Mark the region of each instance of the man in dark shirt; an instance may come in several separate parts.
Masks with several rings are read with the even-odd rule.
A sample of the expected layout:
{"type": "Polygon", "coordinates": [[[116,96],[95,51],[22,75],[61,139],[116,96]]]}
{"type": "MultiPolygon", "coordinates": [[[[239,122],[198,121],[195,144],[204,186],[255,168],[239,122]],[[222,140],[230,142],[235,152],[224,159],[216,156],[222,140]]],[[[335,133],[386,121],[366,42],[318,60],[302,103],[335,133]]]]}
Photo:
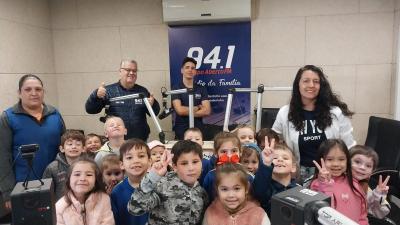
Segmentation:
{"type": "Polygon", "coordinates": [[[105,85],[103,81],[100,87],[92,92],[87,101],[85,107],[88,114],[98,114],[106,105],[110,105],[107,111],[106,110],[107,115],[118,116],[123,120],[127,129],[127,139],[132,138],[138,138],[146,141],[150,133],[150,129],[146,119],[146,114],[149,114],[143,99],[139,98],[122,100],[110,102],[109,99],[116,97],[132,94],[142,93],[147,96],[153,110],[156,115],[159,113],[160,109],[159,103],[154,98],[145,87],[136,84],[137,76],[137,62],[134,60],[122,60],[119,71],[121,77],[119,81],[109,85],[105,85]]]}
{"type": "MultiPolygon", "coordinates": [[[[200,129],[204,133],[202,118],[211,114],[211,107],[206,87],[201,86],[194,83],[194,78],[196,74],[196,66],[197,62],[193,58],[187,57],[183,59],[182,66],[181,65],[182,81],[178,85],[173,88],[174,90],[178,89],[189,88],[193,88],[194,100],[193,104],[194,106],[194,126],[200,129]]],[[[175,123],[173,128],[177,139],[183,140],[184,133],[189,127],[189,102],[188,93],[172,95],[172,103],[176,113],[175,123]]]]}

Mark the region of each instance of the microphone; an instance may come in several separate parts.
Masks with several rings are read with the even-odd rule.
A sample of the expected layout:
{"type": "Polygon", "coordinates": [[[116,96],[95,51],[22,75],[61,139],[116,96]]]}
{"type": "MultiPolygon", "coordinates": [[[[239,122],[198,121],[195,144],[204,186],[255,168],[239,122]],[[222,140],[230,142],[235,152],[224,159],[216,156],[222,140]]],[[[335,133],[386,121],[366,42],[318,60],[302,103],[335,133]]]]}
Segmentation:
{"type": "Polygon", "coordinates": [[[163,98],[162,101],[163,109],[162,113],[157,117],[161,120],[169,116],[174,110],[173,108],[168,108],[167,103],[168,99],[168,95],[166,93],[166,88],[164,87],[161,88],[161,93],[163,98]]]}
{"type": "Polygon", "coordinates": [[[169,116],[174,110],[173,108],[164,108],[164,109],[160,115],[157,117],[161,120],[169,116]]]}
{"type": "Polygon", "coordinates": [[[338,224],[349,225],[358,225],[358,223],[357,223],[340,213],[334,209],[326,206],[321,208],[317,211],[317,221],[324,225],[334,225],[338,224]]]}
{"type": "Polygon", "coordinates": [[[100,117],[99,120],[100,122],[105,123],[109,114],[109,111],[110,105],[107,105],[103,108],[105,108],[105,110],[104,114],[105,112],[104,116],[100,117]]]}

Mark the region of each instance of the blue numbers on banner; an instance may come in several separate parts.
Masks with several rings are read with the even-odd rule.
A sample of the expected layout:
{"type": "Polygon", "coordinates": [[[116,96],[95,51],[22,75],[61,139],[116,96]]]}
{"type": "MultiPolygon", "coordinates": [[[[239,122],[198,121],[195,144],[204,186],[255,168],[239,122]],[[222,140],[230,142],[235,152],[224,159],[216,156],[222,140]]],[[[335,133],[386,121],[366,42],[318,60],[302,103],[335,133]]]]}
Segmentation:
{"type": "MultiPolygon", "coordinates": [[[[221,63],[221,59],[219,57],[221,46],[215,46],[207,55],[203,60],[204,51],[202,47],[191,47],[188,51],[187,56],[190,57],[194,58],[197,62],[196,69],[200,68],[202,64],[209,64],[211,65],[211,69],[217,69],[219,63],[220,64],[221,63]]],[[[222,64],[218,69],[231,68],[231,66],[234,54],[235,49],[235,45],[229,45],[228,48],[228,53],[225,65],[225,68],[222,64]]]]}

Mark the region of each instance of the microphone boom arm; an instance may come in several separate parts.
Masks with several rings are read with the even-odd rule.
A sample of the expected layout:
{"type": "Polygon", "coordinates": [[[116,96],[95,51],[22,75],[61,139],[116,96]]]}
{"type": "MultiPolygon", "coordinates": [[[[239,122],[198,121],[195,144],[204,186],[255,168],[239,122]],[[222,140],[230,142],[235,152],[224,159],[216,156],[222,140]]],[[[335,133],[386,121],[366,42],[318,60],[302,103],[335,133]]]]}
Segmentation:
{"type": "Polygon", "coordinates": [[[161,119],[165,118],[166,117],[170,114],[172,113],[173,109],[167,109],[166,104],[166,100],[164,106],[164,99],[166,99],[168,95],[171,95],[188,93],[189,101],[189,128],[193,128],[194,126],[194,110],[193,112],[194,106],[194,92],[193,88],[186,88],[173,90],[167,91],[165,87],[164,86],[161,90],[163,98],[163,100],[164,112],[158,117],[161,119]],[[161,116],[162,118],[159,117],[161,116]]]}

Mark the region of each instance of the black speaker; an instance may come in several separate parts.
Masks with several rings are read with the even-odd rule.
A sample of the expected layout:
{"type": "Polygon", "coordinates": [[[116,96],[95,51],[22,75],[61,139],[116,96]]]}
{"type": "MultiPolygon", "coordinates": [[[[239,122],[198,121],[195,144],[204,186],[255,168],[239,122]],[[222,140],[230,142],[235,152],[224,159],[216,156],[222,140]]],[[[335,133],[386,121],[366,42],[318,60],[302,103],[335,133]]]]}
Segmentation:
{"type": "Polygon", "coordinates": [[[312,204],[318,201],[321,202],[325,202],[328,207],[330,204],[330,197],[318,192],[298,186],[277,194],[272,197],[271,202],[271,224],[276,225],[287,225],[318,224],[314,217],[313,213],[307,211],[310,211],[312,207],[312,204]]]}
{"type": "Polygon", "coordinates": [[[41,179],[45,183],[42,185],[39,180],[29,181],[27,189],[23,186],[23,182],[17,183],[13,190],[11,194],[12,214],[12,225],[55,225],[56,223],[54,187],[51,178],[48,179],[41,179]]]}

